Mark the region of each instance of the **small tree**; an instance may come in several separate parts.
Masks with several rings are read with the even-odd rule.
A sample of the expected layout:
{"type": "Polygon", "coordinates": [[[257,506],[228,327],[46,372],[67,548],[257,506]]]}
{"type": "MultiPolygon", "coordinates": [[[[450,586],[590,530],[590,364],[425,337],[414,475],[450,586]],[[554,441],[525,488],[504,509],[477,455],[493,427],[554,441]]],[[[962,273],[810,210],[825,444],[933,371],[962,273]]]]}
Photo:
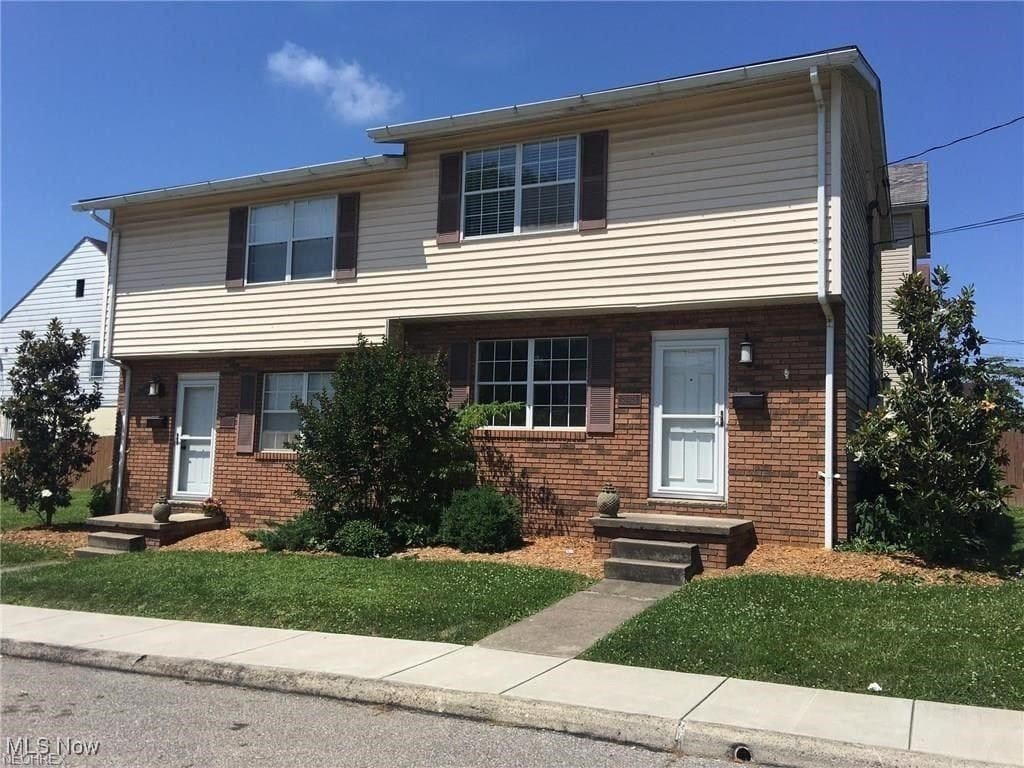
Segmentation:
{"type": "Polygon", "coordinates": [[[394,534],[401,526],[422,525],[435,529],[441,508],[448,502],[454,489],[465,483],[472,470],[472,456],[454,428],[456,415],[448,406],[449,386],[440,360],[408,356],[392,343],[371,344],[361,336],[356,349],[340,358],[331,380],[332,391],[319,395],[309,404],[296,403],[302,425],[301,436],[292,446],[297,454],[294,469],[308,484],[307,496],[315,510],[328,519],[327,535],[332,535],[345,520],[366,519],[394,534]]]}
{"type": "Polygon", "coordinates": [[[70,504],[70,487],[75,478],[91,464],[93,450],[97,437],[90,426],[88,415],[100,406],[101,398],[97,383],[91,392],[82,392],[79,382],[79,364],[86,352],[86,338],[78,329],[66,336],[59,319],[53,318],[43,336],[37,337],[32,331],[22,331],[15,361],[8,375],[11,393],[0,406],[17,435],[18,444],[5,455],[2,463],[4,496],[15,504],[22,513],[32,508],[45,525],[51,525],[56,510],[70,504]]]}
{"type": "Polygon", "coordinates": [[[882,495],[857,505],[857,537],[911,549],[926,558],[942,561],[966,560],[991,554],[992,535],[1004,516],[1009,489],[1004,485],[1002,468],[1008,460],[999,443],[1005,431],[1024,425],[1024,410],[1017,387],[1021,380],[1005,365],[981,356],[984,339],[974,326],[975,306],[972,287],[964,287],[956,297],[945,295],[950,279],[947,270],[936,268],[930,289],[922,274],[910,273],[897,290],[893,305],[904,340],[894,335],[884,335],[875,341],[878,359],[893,369],[897,378],[881,405],[866,414],[847,445],[857,464],[881,479],[882,495]]]}

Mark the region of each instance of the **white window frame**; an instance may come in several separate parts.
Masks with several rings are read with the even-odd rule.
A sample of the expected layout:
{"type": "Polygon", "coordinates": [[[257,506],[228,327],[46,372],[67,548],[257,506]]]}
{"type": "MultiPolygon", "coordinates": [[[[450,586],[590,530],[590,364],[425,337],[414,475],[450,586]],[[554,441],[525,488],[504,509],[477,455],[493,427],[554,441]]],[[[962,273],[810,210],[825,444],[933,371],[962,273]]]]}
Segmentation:
{"type": "MultiPolygon", "coordinates": [[[[555,431],[585,431],[589,407],[584,402],[585,414],[583,426],[533,426],[535,341],[544,340],[583,338],[587,340],[587,368],[589,373],[590,352],[589,337],[585,335],[572,335],[570,336],[551,336],[533,337],[525,339],[528,343],[527,368],[527,378],[525,382],[512,382],[480,381],[477,375],[480,356],[480,343],[525,340],[521,337],[517,338],[481,339],[476,342],[473,376],[474,382],[474,402],[479,402],[479,386],[507,385],[511,384],[518,385],[525,383],[527,393],[526,406],[526,423],[522,425],[486,425],[480,429],[499,430],[521,430],[525,429],[555,431]]],[[[581,380],[544,380],[540,384],[583,384],[589,387],[589,376],[581,380]]]]}
{"type": "Polygon", "coordinates": [[[263,384],[260,394],[260,419],[259,450],[263,453],[289,453],[294,451],[287,448],[263,448],[264,427],[265,421],[264,416],[268,413],[274,414],[279,413],[298,413],[293,409],[265,409],[265,397],[268,377],[276,375],[291,375],[302,374],[303,380],[302,400],[305,404],[309,404],[309,376],[313,374],[331,376],[331,371],[270,371],[263,374],[263,384]]]}
{"type": "MultiPolygon", "coordinates": [[[[523,234],[528,235],[567,232],[575,232],[579,230],[580,174],[580,159],[581,147],[580,134],[566,134],[557,136],[537,139],[515,143],[516,157],[515,165],[514,208],[514,226],[512,232],[500,232],[491,234],[465,235],[465,215],[467,194],[476,196],[510,189],[510,187],[498,187],[493,189],[468,192],[465,187],[468,153],[500,148],[511,145],[507,143],[491,144],[463,150],[460,180],[460,212],[459,227],[462,240],[469,241],[514,237],[523,234]],[[555,141],[568,138],[576,138],[576,146],[574,212],[573,226],[560,226],[534,229],[530,229],[525,232],[521,231],[521,216],[522,210],[521,197],[524,186],[522,182],[522,159],[523,145],[555,141]]],[[[528,189],[565,183],[557,181],[541,182],[525,185],[528,189]]]]}
{"type": "Polygon", "coordinates": [[[293,243],[297,241],[315,240],[324,238],[294,238],[294,208],[296,203],[330,199],[332,203],[332,221],[337,222],[337,209],[338,201],[336,196],[329,196],[322,195],[313,197],[297,198],[292,200],[261,203],[248,206],[246,229],[246,244],[245,257],[244,284],[256,286],[263,285],[275,285],[291,282],[311,282],[332,279],[333,275],[333,256],[337,247],[337,229],[336,224],[332,229],[331,239],[332,267],[326,275],[307,278],[291,278],[292,265],[293,243]],[[275,244],[281,241],[254,241],[250,239],[252,216],[255,209],[285,205],[289,207],[290,234],[286,243],[286,267],[284,280],[250,282],[248,276],[249,251],[252,246],[275,244]]]}

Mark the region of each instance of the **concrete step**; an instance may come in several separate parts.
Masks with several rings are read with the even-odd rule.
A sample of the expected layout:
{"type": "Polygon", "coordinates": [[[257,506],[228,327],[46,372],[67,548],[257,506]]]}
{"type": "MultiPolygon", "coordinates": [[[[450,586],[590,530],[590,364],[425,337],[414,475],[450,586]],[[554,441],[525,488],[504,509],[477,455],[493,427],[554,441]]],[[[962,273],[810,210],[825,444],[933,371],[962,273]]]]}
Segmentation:
{"type": "Polygon", "coordinates": [[[614,558],[675,563],[686,565],[697,560],[697,545],[692,543],[625,538],[618,538],[611,541],[611,554],[614,558]]]}
{"type": "Polygon", "coordinates": [[[690,564],[685,564],[613,557],[606,560],[604,564],[605,577],[609,579],[680,585],[685,584],[695,567],[690,564]]]}
{"type": "Polygon", "coordinates": [[[145,549],[146,543],[145,536],[106,531],[88,533],[88,547],[127,551],[139,551],[145,549]]]}
{"type": "Polygon", "coordinates": [[[104,548],[106,547],[97,547],[87,546],[78,548],[74,550],[74,557],[79,559],[110,556],[114,556],[128,554],[127,550],[104,548]]]}

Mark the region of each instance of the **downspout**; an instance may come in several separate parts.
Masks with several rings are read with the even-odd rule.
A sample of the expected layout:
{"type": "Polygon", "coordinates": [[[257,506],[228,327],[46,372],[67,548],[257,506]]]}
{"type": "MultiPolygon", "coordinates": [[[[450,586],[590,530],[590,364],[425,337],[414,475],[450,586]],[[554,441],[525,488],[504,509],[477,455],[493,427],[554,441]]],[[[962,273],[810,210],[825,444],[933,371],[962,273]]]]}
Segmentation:
{"type": "Polygon", "coordinates": [[[89,211],[90,216],[108,231],[106,296],[104,303],[103,337],[101,343],[104,361],[118,367],[124,373],[124,401],[122,410],[117,455],[117,472],[114,509],[115,514],[121,513],[123,501],[123,490],[129,420],[129,413],[132,387],[131,380],[131,368],[125,363],[112,357],[112,340],[114,316],[116,303],[116,285],[118,268],[120,232],[114,226],[114,212],[111,210],[111,221],[107,222],[93,211],[89,211]]]}
{"type": "Polygon", "coordinates": [[[825,104],[817,66],[809,69],[810,81],[817,109],[817,299],[825,318],[825,396],[824,471],[817,473],[824,481],[824,527],[825,549],[832,549],[834,540],[834,484],[836,476],[834,463],[835,443],[835,404],[834,381],[835,349],[835,318],[828,300],[827,283],[827,269],[828,230],[826,202],[826,121],[825,104]]]}

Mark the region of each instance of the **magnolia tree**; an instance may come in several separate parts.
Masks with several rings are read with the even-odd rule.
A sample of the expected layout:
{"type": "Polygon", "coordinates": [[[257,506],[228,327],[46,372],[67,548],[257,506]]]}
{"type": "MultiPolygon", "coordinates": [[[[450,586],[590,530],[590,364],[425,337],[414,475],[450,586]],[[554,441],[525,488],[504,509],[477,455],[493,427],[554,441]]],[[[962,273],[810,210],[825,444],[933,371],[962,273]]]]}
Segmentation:
{"type": "Polygon", "coordinates": [[[878,358],[896,374],[882,405],[867,413],[847,444],[856,463],[880,480],[881,494],[857,505],[857,538],[866,541],[906,548],[934,561],[962,561],[991,556],[1005,525],[1008,488],[1003,481],[1007,457],[999,445],[1005,431],[1024,426],[1024,410],[1018,388],[1024,379],[1004,362],[982,356],[983,338],[975,327],[975,304],[972,286],[948,297],[949,272],[937,267],[930,286],[922,274],[910,273],[899,287],[892,305],[904,338],[885,334],[875,341],[878,358]]]}
{"type": "Polygon", "coordinates": [[[22,331],[15,361],[8,375],[10,394],[0,405],[16,434],[18,443],[4,455],[2,462],[3,496],[22,512],[34,510],[44,524],[50,525],[57,509],[68,506],[71,500],[70,488],[76,477],[90,465],[97,437],[90,425],[88,415],[100,406],[99,386],[95,384],[91,392],[82,392],[79,381],[79,365],[86,351],[86,337],[77,329],[69,335],[65,334],[61,323],[55,318],[50,321],[46,333],[39,337],[30,331],[22,331]]]}

